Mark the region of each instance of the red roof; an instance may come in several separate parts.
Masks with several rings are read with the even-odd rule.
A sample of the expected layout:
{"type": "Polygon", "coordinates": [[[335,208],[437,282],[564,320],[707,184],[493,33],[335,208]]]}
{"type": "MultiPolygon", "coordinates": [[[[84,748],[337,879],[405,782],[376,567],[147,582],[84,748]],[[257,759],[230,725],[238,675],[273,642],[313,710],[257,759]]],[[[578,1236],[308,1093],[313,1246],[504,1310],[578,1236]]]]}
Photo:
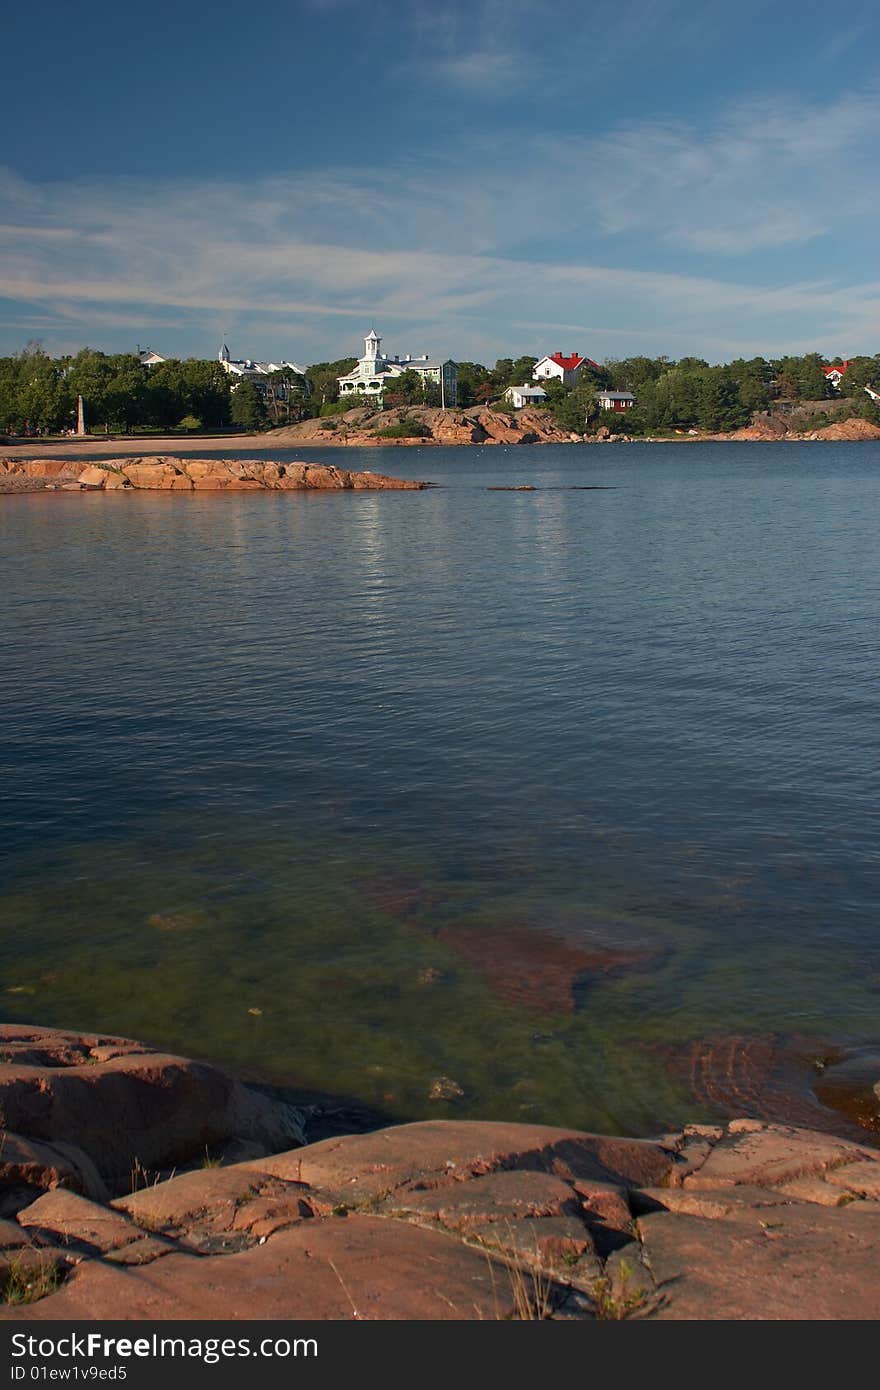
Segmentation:
{"type": "MultiPolygon", "coordinates": [[[[565,357],[561,352],[557,352],[549,356],[551,360],[568,372],[575,370],[586,361],[591,360],[581,357],[576,352],[565,357]]],[[[591,362],[591,365],[597,365],[591,362]]]]}
{"type": "Polygon", "coordinates": [[[826,376],[830,376],[833,372],[839,372],[842,376],[847,371],[849,364],[849,360],[843,362],[840,366],[823,366],[823,370],[826,376]]]}

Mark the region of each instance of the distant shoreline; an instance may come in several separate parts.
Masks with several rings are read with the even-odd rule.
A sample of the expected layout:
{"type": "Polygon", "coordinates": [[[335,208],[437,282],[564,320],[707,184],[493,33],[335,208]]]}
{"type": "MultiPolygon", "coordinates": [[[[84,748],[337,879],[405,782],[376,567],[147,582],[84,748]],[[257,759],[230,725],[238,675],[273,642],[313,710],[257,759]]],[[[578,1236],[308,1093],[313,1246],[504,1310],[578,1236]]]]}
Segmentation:
{"type": "Polygon", "coordinates": [[[203,456],[205,452],[230,453],[253,450],[270,459],[277,450],[410,447],[493,447],[501,445],[546,444],[560,445],[729,443],[867,442],[880,440],[880,429],[857,417],[815,430],[775,434],[757,425],[728,433],[702,433],[648,436],[581,437],[567,434],[525,410],[513,418],[486,411],[477,422],[479,430],[492,431],[484,438],[466,438],[457,412],[424,411],[434,433],[429,437],[383,438],[357,428],[356,422],[341,429],[310,434],[303,428],[311,422],[261,433],[175,436],[84,436],[49,442],[18,438],[0,446],[0,459],[7,456],[17,461],[45,458],[72,459],[105,456],[203,456]]]}

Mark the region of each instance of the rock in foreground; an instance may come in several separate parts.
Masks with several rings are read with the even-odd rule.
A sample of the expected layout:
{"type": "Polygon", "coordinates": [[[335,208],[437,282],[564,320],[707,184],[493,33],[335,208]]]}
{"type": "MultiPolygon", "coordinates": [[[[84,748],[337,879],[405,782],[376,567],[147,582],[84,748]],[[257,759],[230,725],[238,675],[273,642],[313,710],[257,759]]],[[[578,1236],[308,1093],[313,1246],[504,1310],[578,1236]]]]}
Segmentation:
{"type": "Polygon", "coordinates": [[[95,1197],[131,1184],[133,1172],[156,1172],[224,1150],[234,1155],[276,1151],[303,1140],[303,1114],[246,1087],[217,1067],[160,1052],[127,1039],[16,1025],[0,1025],[0,1124],[8,1137],[0,1152],[0,1216],[8,1215],[22,1197],[57,1185],[95,1197]]]}
{"type": "Polygon", "coordinates": [[[168,456],[146,456],[114,459],[92,463],[68,459],[0,459],[0,490],[18,490],[23,486],[38,489],[86,490],[239,491],[286,490],[298,491],[331,490],[422,490],[430,485],[424,482],[399,479],[367,471],[352,471],[321,463],[183,458],[168,456]]]}
{"type": "MultiPolygon", "coordinates": [[[[120,1122],[144,1121],[136,1140],[162,1148],[184,1110],[193,1125],[208,1125],[218,1092],[191,1085],[186,1105],[169,1109],[163,1086],[144,1090],[144,1068],[196,1067],[128,1044],[116,1054],[112,1040],[6,1027],[0,1096],[23,1133],[4,1148],[5,1220],[0,1221],[0,1272],[8,1297],[0,1315],[13,1320],[262,1319],[874,1319],[880,1314],[876,1269],[880,1243],[880,1151],[851,1140],[749,1119],[718,1126],[691,1126],[651,1142],[522,1124],[434,1121],[336,1138],[222,1167],[198,1167],[161,1182],[135,1180],[114,1200],[86,1181],[75,1163],[97,1173],[107,1132],[99,1095],[107,1080],[92,1084],[92,1110],[66,1109],[58,1092],[61,1072],[79,1084],[88,1069],[111,1082],[120,1122]],[[50,1102],[43,1108],[31,1084],[42,1069],[50,1102]]],[[[268,1116],[258,1109],[249,1115],[258,1138],[268,1116]]],[[[227,1099],[239,1085],[225,1078],[227,1099]]]]}

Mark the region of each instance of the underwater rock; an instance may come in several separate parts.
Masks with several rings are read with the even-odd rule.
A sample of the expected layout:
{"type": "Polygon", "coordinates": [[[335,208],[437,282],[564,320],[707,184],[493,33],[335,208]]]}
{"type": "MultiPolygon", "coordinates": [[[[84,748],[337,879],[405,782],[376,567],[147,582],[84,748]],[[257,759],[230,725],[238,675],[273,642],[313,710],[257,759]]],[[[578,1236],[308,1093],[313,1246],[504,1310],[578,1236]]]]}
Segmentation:
{"type": "Polygon", "coordinates": [[[842,1053],[825,1065],[813,1085],[813,1091],[822,1105],[853,1121],[864,1129],[880,1133],[880,1049],[874,1047],[842,1053]]]}
{"type": "Polygon", "coordinates": [[[851,1054],[851,1070],[843,1054],[826,1040],[792,1038],[768,1034],[712,1036],[677,1047],[657,1047],[672,1075],[688,1084],[696,1102],[718,1116],[751,1116],[764,1121],[802,1126],[814,1130],[855,1137],[871,1129],[880,1130],[880,1105],[875,1095],[871,1100],[870,1076],[880,1076],[877,1053],[851,1054]]]}
{"type": "Polygon", "coordinates": [[[593,979],[624,969],[643,965],[660,953],[660,940],[642,929],[632,930],[629,923],[614,921],[585,921],[578,924],[550,921],[549,926],[515,923],[488,926],[463,922],[442,928],[437,937],[481,975],[495,995],[506,1003],[544,1014],[572,1013],[578,992],[586,989],[593,979]]]}
{"type": "Polygon", "coordinates": [[[463,1089],[454,1079],[444,1076],[438,1076],[433,1080],[429,1090],[428,1099],[434,1101],[450,1101],[460,1098],[465,1094],[463,1089]]]}

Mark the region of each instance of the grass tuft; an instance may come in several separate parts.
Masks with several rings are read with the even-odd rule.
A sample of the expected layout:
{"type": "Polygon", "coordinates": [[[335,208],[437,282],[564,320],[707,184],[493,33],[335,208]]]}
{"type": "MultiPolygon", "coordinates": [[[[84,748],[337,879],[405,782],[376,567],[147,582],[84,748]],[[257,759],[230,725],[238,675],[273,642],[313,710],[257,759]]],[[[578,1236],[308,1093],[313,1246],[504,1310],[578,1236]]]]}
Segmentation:
{"type": "Polygon", "coordinates": [[[56,1291],[62,1282],[62,1275],[56,1261],[41,1255],[34,1261],[34,1251],[29,1249],[19,1253],[9,1262],[6,1272],[3,1296],[6,1305],[13,1305],[34,1303],[56,1291]]]}

